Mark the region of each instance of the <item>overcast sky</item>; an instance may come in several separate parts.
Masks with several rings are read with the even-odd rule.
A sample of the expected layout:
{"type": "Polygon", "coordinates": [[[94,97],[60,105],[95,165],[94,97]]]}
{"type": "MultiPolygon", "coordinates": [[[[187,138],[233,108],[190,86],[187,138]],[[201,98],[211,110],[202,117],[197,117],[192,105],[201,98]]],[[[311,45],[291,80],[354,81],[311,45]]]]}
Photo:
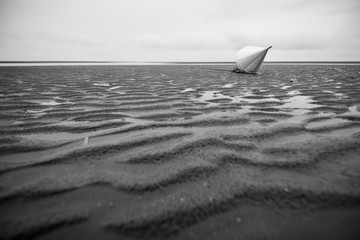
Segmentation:
{"type": "Polygon", "coordinates": [[[127,61],[234,61],[237,50],[246,45],[265,46],[273,46],[265,60],[360,60],[360,0],[354,0],[0,0],[0,61],[15,60],[104,60],[127,61]]]}

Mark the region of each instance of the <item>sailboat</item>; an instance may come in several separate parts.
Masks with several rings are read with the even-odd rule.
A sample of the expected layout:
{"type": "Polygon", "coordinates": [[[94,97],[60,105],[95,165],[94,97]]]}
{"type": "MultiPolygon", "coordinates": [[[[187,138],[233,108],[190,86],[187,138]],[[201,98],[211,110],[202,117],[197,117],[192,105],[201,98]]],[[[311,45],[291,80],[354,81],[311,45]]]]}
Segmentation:
{"type": "Polygon", "coordinates": [[[249,46],[245,46],[237,52],[236,59],[236,66],[234,70],[233,69],[234,72],[243,73],[256,73],[261,67],[268,50],[273,46],[271,46],[266,48],[262,47],[249,46]]]}

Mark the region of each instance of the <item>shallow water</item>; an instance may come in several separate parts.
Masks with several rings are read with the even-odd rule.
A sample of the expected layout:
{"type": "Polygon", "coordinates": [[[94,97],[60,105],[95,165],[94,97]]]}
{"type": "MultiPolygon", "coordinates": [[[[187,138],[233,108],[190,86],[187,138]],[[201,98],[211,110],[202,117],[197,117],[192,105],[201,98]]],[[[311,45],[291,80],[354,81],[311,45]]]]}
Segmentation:
{"type": "Polygon", "coordinates": [[[195,91],[195,89],[191,88],[187,88],[181,91],[182,92],[186,92],[195,91]]]}
{"type": "Polygon", "coordinates": [[[322,105],[316,104],[314,104],[315,101],[310,98],[312,97],[308,96],[294,96],[284,100],[285,102],[285,104],[281,105],[281,108],[298,109],[309,109],[321,106],[322,105]]]}

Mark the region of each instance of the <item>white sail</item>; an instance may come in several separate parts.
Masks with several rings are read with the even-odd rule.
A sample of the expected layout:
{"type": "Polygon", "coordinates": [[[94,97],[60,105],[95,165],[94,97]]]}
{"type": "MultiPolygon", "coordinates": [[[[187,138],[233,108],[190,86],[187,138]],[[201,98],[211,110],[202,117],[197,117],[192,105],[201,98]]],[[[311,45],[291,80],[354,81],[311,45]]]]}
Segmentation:
{"type": "Polygon", "coordinates": [[[260,69],[268,50],[272,47],[271,46],[267,48],[250,46],[247,46],[239,50],[236,56],[236,70],[237,72],[248,73],[255,73],[260,69]]]}

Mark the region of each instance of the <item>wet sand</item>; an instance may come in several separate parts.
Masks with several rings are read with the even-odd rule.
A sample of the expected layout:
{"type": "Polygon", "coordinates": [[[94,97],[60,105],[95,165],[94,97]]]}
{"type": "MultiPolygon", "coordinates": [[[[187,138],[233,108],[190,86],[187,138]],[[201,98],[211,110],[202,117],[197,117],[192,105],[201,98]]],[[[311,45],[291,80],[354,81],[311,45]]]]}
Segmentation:
{"type": "Polygon", "coordinates": [[[264,66],[258,75],[245,75],[214,69],[233,69],[229,66],[197,66],[185,65],[160,66],[70,66],[0,67],[0,239],[224,239],[360,239],[360,65],[280,65],[264,66]]]}

